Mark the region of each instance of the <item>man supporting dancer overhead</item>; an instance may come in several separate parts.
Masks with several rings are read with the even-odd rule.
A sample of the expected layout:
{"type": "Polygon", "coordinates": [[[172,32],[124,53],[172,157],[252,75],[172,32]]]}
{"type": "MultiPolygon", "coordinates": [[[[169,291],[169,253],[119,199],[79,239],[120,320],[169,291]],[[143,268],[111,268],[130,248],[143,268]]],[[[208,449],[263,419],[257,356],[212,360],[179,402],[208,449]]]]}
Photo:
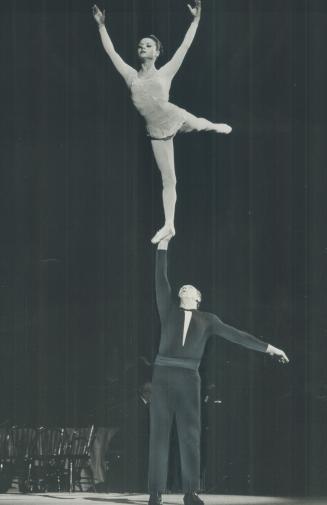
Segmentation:
{"type": "Polygon", "coordinates": [[[216,335],[247,348],[277,356],[282,363],[287,363],[289,360],[283,351],[249,334],[234,328],[222,322],[216,315],[198,310],[202,295],[195,287],[188,285],[182,286],[178,294],[180,301],[178,305],[173,299],[167,273],[167,252],[169,239],[160,241],[156,254],[156,265],[155,280],[157,305],[161,323],[161,337],[158,355],[155,360],[152,387],[152,397],[150,411],[149,487],[149,505],[161,505],[161,493],[165,491],[166,487],[170,432],[174,415],[175,417],[179,441],[182,479],[185,505],[203,505],[202,501],[196,493],[200,486],[200,435],[201,431],[200,414],[200,378],[198,369],[207,340],[212,335],[216,335]]]}

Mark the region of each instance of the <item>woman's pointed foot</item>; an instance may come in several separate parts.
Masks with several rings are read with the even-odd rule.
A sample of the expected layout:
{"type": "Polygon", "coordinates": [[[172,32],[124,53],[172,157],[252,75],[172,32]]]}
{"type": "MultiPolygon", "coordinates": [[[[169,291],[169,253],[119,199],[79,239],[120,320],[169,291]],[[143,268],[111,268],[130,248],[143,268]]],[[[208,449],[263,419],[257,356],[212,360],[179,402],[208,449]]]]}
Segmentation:
{"type": "Polygon", "coordinates": [[[218,124],[217,123],[216,128],[217,133],[230,134],[232,130],[232,127],[227,124],[218,124]]]}
{"type": "Polygon", "coordinates": [[[175,236],[175,230],[174,226],[170,224],[166,224],[157,232],[151,240],[152,243],[155,244],[159,243],[162,240],[169,240],[173,237],[175,236]]]}

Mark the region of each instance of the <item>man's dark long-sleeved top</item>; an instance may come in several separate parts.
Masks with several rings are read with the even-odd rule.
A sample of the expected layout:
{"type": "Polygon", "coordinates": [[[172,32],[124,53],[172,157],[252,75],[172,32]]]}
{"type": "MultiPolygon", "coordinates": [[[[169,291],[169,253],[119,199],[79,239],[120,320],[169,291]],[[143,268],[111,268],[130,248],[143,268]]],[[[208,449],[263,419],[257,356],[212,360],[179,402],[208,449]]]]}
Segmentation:
{"type": "Polygon", "coordinates": [[[173,299],[170,285],[167,274],[167,250],[157,250],[156,259],[156,277],[155,275],[157,305],[161,323],[161,337],[159,349],[159,356],[167,358],[189,359],[196,360],[199,364],[202,357],[207,340],[210,336],[215,335],[222,337],[232,342],[253,350],[262,352],[266,352],[268,344],[257,338],[247,333],[234,328],[224,323],[215,315],[210,313],[197,310],[192,311],[192,315],[184,344],[183,345],[184,310],[178,307],[177,303],[173,299]]]}

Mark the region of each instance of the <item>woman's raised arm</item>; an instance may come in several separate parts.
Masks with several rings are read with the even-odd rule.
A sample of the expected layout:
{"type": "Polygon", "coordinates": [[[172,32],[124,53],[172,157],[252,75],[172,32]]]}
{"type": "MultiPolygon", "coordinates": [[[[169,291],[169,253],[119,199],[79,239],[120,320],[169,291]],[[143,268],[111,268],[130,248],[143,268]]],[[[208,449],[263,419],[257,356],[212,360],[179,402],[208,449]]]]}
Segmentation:
{"type": "Polygon", "coordinates": [[[186,34],[182,43],[175,53],[171,60],[163,66],[160,70],[166,73],[172,79],[175,75],[179,69],[192,43],[196,33],[200,19],[201,15],[201,0],[195,0],[195,7],[192,8],[188,3],[189,9],[194,18],[186,34]]]}
{"type": "Polygon", "coordinates": [[[124,62],[124,61],[115,50],[115,49],[107,31],[105,25],[105,11],[101,12],[99,8],[95,4],[92,9],[93,14],[94,18],[98,25],[100,35],[103,46],[106,52],[107,53],[116,69],[121,75],[129,86],[131,77],[136,71],[136,70],[124,62]]]}

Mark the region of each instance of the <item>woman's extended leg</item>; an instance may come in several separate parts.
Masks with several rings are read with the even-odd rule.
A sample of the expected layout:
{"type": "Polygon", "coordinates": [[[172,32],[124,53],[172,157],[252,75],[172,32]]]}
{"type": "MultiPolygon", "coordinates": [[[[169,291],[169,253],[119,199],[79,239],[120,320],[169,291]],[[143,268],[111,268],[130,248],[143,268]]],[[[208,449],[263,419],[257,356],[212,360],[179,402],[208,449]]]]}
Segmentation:
{"type": "Polygon", "coordinates": [[[166,140],[156,140],[152,139],[151,142],[154,155],[157,165],[161,173],[163,186],[162,195],[165,220],[165,224],[155,235],[152,239],[152,243],[157,243],[166,237],[175,235],[174,221],[176,200],[176,180],[174,160],[174,151],[173,138],[166,140]]]}
{"type": "Polygon", "coordinates": [[[233,129],[227,124],[221,123],[214,123],[204,118],[197,117],[187,112],[185,117],[185,121],[181,127],[179,131],[181,132],[202,131],[214,131],[217,133],[229,134],[233,129]]]}

